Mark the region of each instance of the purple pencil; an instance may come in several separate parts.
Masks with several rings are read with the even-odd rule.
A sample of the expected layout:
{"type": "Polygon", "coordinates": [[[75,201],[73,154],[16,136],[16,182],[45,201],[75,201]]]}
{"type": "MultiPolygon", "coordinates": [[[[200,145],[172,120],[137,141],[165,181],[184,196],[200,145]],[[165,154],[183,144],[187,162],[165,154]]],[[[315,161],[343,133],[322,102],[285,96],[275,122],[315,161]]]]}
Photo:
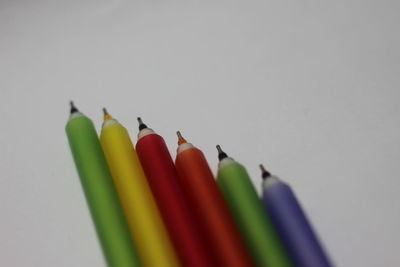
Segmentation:
{"type": "Polygon", "coordinates": [[[275,176],[273,176],[265,169],[263,165],[259,165],[262,171],[263,183],[263,194],[262,201],[267,212],[275,226],[277,231],[281,238],[283,243],[296,267],[329,267],[333,266],[330,262],[310,223],[295,196],[290,186],[283,182],[275,176]]]}

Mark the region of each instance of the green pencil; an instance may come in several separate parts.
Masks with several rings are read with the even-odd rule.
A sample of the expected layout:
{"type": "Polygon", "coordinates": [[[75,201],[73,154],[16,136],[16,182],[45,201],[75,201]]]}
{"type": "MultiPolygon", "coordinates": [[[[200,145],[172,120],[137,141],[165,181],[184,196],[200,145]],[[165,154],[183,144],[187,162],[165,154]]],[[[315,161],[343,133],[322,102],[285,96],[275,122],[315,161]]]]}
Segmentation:
{"type": "Polygon", "coordinates": [[[244,238],[249,250],[258,266],[263,267],[287,267],[292,265],[273,225],[264,210],[261,202],[247,172],[243,166],[235,161],[224,153],[218,144],[219,160],[220,160],[217,178],[217,181],[223,193],[225,199],[244,238]]]}
{"type": "Polygon", "coordinates": [[[122,211],[103,152],[101,148],[97,134],[92,121],[77,110],[71,101],[71,114],[66,127],[66,131],[73,156],[80,178],[81,182],[97,233],[107,262],[109,267],[134,267],[141,266],[122,211]]]}

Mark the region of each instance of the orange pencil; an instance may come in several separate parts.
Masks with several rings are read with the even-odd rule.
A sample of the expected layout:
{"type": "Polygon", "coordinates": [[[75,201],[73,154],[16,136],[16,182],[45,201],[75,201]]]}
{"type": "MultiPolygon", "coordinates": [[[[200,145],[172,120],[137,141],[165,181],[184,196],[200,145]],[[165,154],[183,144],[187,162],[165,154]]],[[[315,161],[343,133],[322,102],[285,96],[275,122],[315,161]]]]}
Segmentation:
{"type": "Polygon", "coordinates": [[[179,138],[178,143],[177,155],[175,163],[179,176],[180,182],[186,193],[196,215],[200,222],[200,226],[203,233],[214,253],[219,266],[242,267],[254,266],[250,256],[248,253],[239,231],[236,226],[231,215],[207,162],[202,152],[191,144],[186,141],[178,131],[177,133],[179,138]]]}

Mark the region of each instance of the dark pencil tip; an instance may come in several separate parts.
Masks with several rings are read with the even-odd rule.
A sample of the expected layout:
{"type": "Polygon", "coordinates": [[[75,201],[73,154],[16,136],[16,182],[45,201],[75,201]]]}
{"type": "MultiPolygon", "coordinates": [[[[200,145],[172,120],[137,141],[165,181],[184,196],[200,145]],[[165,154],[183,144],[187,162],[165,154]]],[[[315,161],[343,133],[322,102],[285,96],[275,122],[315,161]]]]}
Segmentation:
{"type": "Polygon", "coordinates": [[[137,117],[137,118],[139,125],[139,130],[144,130],[142,129],[148,128],[146,124],[144,124],[141,118],[142,117],[137,117]]]}
{"type": "Polygon", "coordinates": [[[72,101],[69,102],[70,106],[70,112],[71,114],[79,111],[74,104],[74,102],[72,101]]]}
{"type": "Polygon", "coordinates": [[[228,156],[222,149],[220,145],[216,145],[216,146],[218,153],[218,157],[220,161],[223,159],[228,157],[228,156]]]}
{"type": "Polygon", "coordinates": [[[270,176],[272,175],[267,171],[263,165],[264,164],[260,164],[259,166],[261,170],[262,174],[262,178],[265,179],[269,177],[270,176]]]}
{"type": "Polygon", "coordinates": [[[176,133],[178,137],[178,145],[180,145],[186,143],[187,143],[186,139],[183,137],[180,131],[177,131],[176,133]]]}
{"type": "Polygon", "coordinates": [[[178,131],[176,132],[178,139],[184,139],[180,131],[178,131]]]}

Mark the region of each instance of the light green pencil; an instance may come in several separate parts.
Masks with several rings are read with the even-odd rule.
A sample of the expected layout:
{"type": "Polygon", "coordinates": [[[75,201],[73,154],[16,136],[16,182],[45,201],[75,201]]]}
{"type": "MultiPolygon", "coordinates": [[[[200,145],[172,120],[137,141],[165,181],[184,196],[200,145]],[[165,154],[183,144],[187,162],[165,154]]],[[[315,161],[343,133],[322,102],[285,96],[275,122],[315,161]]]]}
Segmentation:
{"type": "Polygon", "coordinates": [[[124,217],[103,152],[95,129],[91,120],[80,112],[71,101],[71,114],[66,126],[66,131],[73,156],[80,178],[81,182],[97,233],[107,262],[109,267],[134,267],[141,266],[135,248],[134,244],[130,236],[129,229],[124,217]]]}
{"type": "Polygon", "coordinates": [[[235,161],[222,151],[221,147],[218,144],[217,148],[219,153],[218,157],[220,161],[218,170],[217,181],[223,193],[224,197],[245,240],[249,250],[252,255],[258,267],[287,267],[292,266],[286,251],[273,225],[265,211],[247,172],[243,166],[235,161]]]}

